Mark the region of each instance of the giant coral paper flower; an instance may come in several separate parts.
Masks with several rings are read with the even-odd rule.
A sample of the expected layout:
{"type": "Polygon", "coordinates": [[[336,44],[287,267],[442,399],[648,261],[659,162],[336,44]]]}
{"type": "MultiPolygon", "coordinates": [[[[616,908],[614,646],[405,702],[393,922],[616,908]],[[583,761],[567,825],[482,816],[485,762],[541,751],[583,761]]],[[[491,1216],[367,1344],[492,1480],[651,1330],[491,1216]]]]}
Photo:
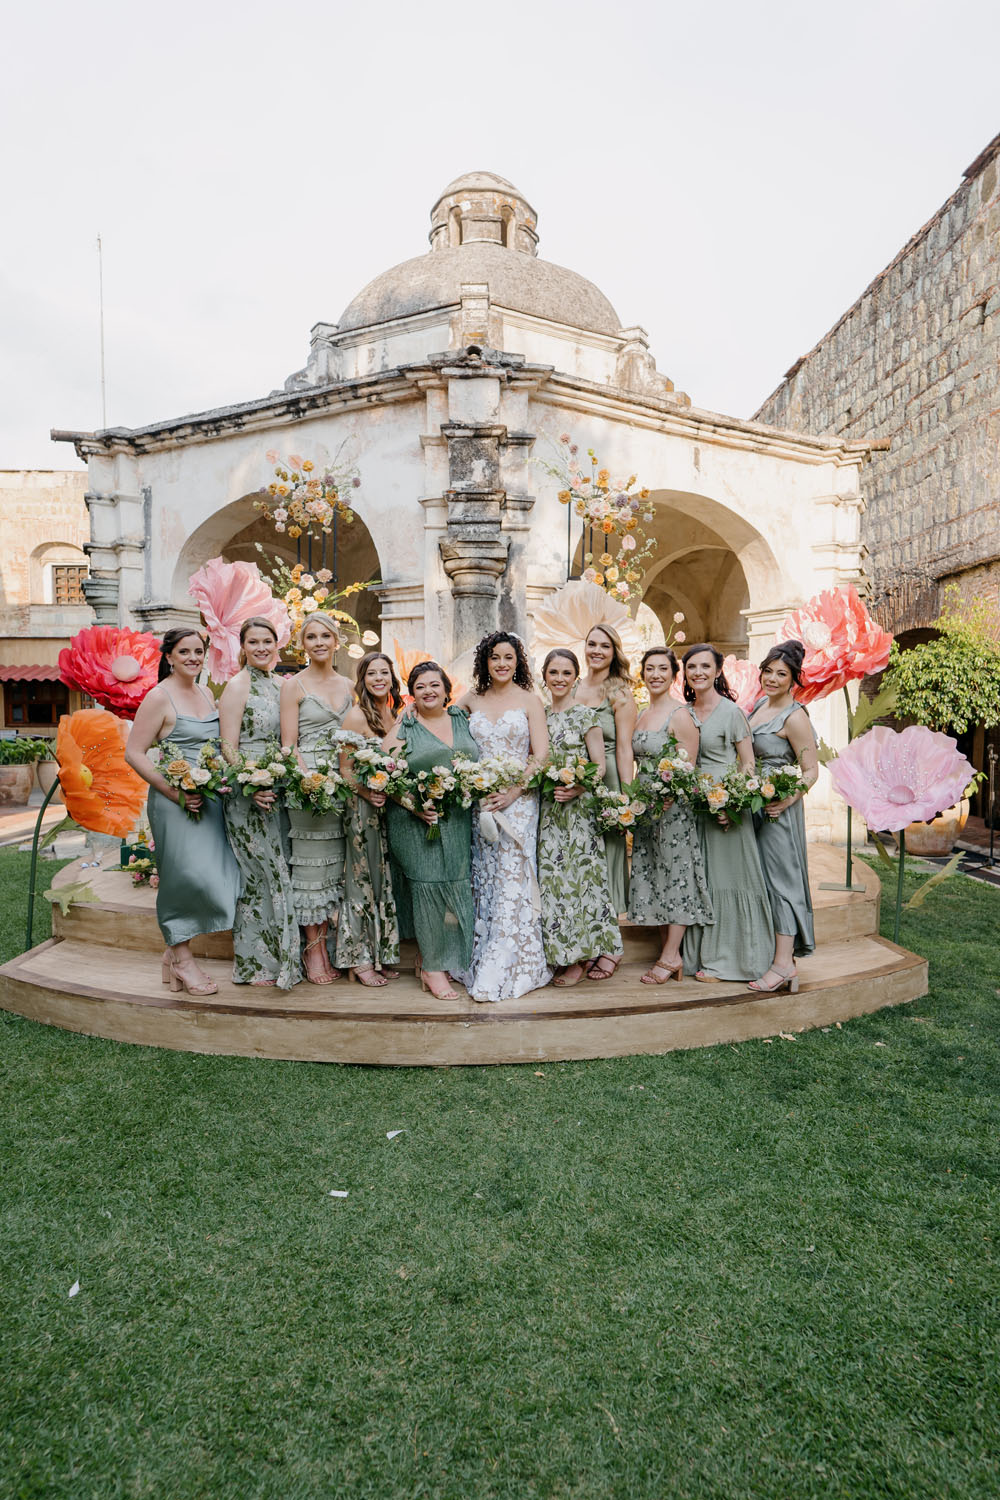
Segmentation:
{"type": "Polygon", "coordinates": [[[121,721],[104,709],[85,709],[61,717],[58,724],[56,754],[59,765],[59,779],[68,814],[84,829],[123,837],[133,827],[145,803],[147,792],[146,784],[125,761],[124,746],[128,731],[121,721]]]}
{"type": "Polygon", "coordinates": [[[883,670],[888,663],[892,635],[882,630],[870,615],[853,587],[823,591],[785,619],[778,633],[778,640],[800,639],[806,647],[801,686],[795,689],[795,696],[801,703],[810,703],[870,674],[883,670]]]}
{"type": "Polygon", "coordinates": [[[156,683],[160,656],[160,643],[155,636],[116,627],[100,626],[83,630],[73,637],[69,646],[60,651],[58,663],[61,680],[68,686],[86,694],[121,718],[132,719],[146,694],[156,683]]]}
{"type": "Polygon", "coordinates": [[[226,683],[239,669],[239,630],[244,621],[254,615],[270,620],[277,632],[279,650],[287,644],[291,633],[288,611],[283,602],[275,598],[255,563],[244,562],[228,563],[218,557],[208,561],[189,581],[189,592],[198,601],[210,639],[207,663],[210,677],[217,683],[226,683]]]}
{"type": "Polygon", "coordinates": [[[911,726],[900,732],[878,725],[851,742],[828,766],[834,786],[872,829],[896,832],[912,822],[930,820],[961,798],[975,771],[969,762],[958,750],[956,740],[922,726],[911,726]]]}

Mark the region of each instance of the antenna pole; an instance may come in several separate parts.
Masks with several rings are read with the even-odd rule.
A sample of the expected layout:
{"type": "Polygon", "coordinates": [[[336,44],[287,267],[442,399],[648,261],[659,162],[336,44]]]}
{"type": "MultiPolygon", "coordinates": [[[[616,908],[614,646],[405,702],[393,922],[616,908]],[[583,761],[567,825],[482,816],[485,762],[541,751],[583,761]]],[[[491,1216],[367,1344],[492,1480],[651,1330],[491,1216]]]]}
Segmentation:
{"type": "Polygon", "coordinates": [[[102,239],[99,233],[97,239],[99,282],[99,323],[100,345],[100,373],[101,395],[102,429],[107,429],[106,385],[105,356],[104,311],[103,276],[103,260],[102,239]]]}

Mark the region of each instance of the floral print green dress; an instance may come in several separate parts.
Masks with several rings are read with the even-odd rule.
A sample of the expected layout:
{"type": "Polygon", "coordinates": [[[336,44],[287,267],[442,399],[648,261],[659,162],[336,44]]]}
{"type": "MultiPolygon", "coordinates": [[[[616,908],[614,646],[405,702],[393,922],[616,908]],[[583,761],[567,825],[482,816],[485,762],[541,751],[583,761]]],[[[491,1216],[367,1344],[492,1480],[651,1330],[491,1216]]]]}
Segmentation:
{"type": "MultiPolygon", "coordinates": [[[[334,962],[338,968],[377,969],[399,963],[399,931],[389,863],[385,813],[359,795],[352,800],[343,817],[346,846],[343,897],[337,930],[334,962]]],[[[340,731],[339,740],[341,746],[369,744],[379,748],[380,738],[340,731]]]]}
{"type": "MultiPolygon", "coordinates": [[[[551,966],[563,967],[603,955],[617,956],[623,953],[621,933],[611,898],[604,841],[585,805],[585,797],[563,804],[542,800],[538,840],[538,875],[545,960],[551,966]]],[[[551,752],[557,756],[570,751],[586,756],[585,736],[590,729],[602,726],[597,710],[581,705],[573,705],[562,711],[547,713],[551,752]]]]}
{"type": "MultiPolygon", "coordinates": [[[[672,925],[712,925],[714,921],[713,907],[706,880],[704,859],[693,814],[683,801],[675,800],[654,823],[640,823],[634,832],[628,915],[630,921],[639,924],[672,925]]],[[[659,730],[636,730],[632,743],[636,761],[651,759],[656,762],[669,753],[670,731],[668,722],[659,730]]],[[[686,712],[681,706],[673,712],[686,712]]]]}
{"type": "MultiPolygon", "coordinates": [[[[234,966],[233,981],[238,984],[273,983],[283,990],[289,989],[301,979],[299,930],[295,914],[291,877],[288,864],[288,818],[284,808],[277,803],[269,813],[259,810],[251,799],[234,790],[224,801],[226,828],[230,845],[240,871],[241,887],[233,925],[234,966]]],[[[271,673],[248,667],[250,688],[240,727],[239,750],[246,755],[260,755],[269,741],[279,741],[279,682],[271,673]]]]}
{"type": "MultiPolygon", "coordinates": [[[[602,835],[612,904],[617,915],[626,912],[628,897],[627,839],[625,832],[609,833],[602,835]]],[[[594,711],[604,740],[606,766],[604,784],[616,792],[621,790],[621,782],[616,757],[617,729],[613,702],[606,697],[594,711]]]]}

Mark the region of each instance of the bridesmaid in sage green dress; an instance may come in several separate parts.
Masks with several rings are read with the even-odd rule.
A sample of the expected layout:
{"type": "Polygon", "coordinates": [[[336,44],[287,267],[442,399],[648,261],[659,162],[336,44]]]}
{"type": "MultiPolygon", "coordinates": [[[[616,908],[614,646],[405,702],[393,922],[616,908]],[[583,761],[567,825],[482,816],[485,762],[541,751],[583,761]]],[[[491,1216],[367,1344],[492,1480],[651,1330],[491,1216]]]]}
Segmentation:
{"type": "MultiPolygon", "coordinates": [[[[604,783],[615,792],[632,779],[634,772],[632,740],[637,714],[631,681],[630,665],[618,634],[609,624],[592,626],[584,642],[589,675],[577,687],[576,702],[595,710],[604,740],[606,765],[604,783]]],[[[604,834],[610,893],[613,907],[618,916],[625,912],[628,900],[627,852],[626,834],[604,834]]],[[[621,961],[621,954],[603,954],[588,968],[588,979],[601,980],[612,977],[621,961]]]]}
{"type": "Polygon", "coordinates": [[[200,968],[191,950],[189,941],[200,934],[231,930],[239,891],[239,871],[227,841],[221,801],[189,792],[185,796],[187,812],[179,804],[179,792],[170,786],[148,755],[155,742],[172,741],[182,757],[196,765],[203,746],[218,742],[219,721],[214,699],[197,681],[204,664],[205,642],[198,632],[180,627],[167,632],[162,643],[158,685],[147,694],[139,708],[125,749],[126,761],[151,786],[147,807],[158,869],[157,918],[167,946],[162,963],[163,982],[194,995],[213,995],[219,986],[200,968]]]}
{"type": "MultiPolygon", "coordinates": [[[[320,816],[305,810],[289,808],[292,883],[296,920],[305,930],[306,940],[302,955],[307,979],[314,984],[328,984],[342,976],[331,965],[328,952],[331,925],[336,925],[342,898],[345,846],[342,815],[338,808],[320,816]]],[[[309,661],[305,670],[283,681],[280,692],[281,745],[297,747],[300,762],[305,770],[314,770],[321,759],[336,766],[339,754],[335,740],[352,700],[351,682],[337,672],[334,664],[340,637],[336,622],[321,612],[310,613],[302,629],[301,643],[309,661]]]]}
{"type": "MultiPolygon", "coordinates": [[[[694,925],[687,929],[682,947],[685,969],[705,980],[745,981],[765,974],[775,947],[770,902],[763,876],[752,821],[746,816],[735,826],[724,817],[698,813],[697,823],[715,921],[713,926],[694,925]]],[[[699,730],[698,767],[719,778],[736,763],[751,773],[755,767],[751,732],[744,713],[736,706],[722,670],[723,658],[710,644],[691,646],[684,656],[684,694],[692,720],[699,730]]]]}
{"type": "MultiPolygon", "coordinates": [[[[421,985],[439,999],[458,999],[448,975],[469,970],[472,958],[475,917],[471,881],[471,809],[452,808],[440,822],[440,838],[427,842],[427,827],[439,821],[436,813],[409,810],[392,801],[388,806],[388,839],[394,866],[404,877],[395,887],[401,936],[416,939],[420,955],[421,985]]],[[[452,683],[437,663],[425,661],[412,668],[406,687],[415,704],[385,740],[385,748],[404,752],[411,773],[450,765],[455,755],[478,761],[479,752],[464,711],[448,706],[452,683]]]]}
{"type": "MultiPolygon", "coordinates": [[[[301,979],[300,946],[289,864],[288,815],[275,789],[260,789],[246,797],[236,786],[224,804],[229,842],[241,872],[241,888],[233,926],[234,963],[233,982],[289,990],[301,979]]],[[[243,621],[240,631],[242,669],[226,684],[219,705],[221,744],[224,757],[232,764],[242,755],[260,759],[268,745],[280,744],[279,680],[272,674],[279,646],[274,624],[261,616],[243,621]]]]}
{"type": "MultiPolygon", "coordinates": [[[[634,833],[628,919],[640,925],[655,924],[661,929],[662,950],[659,959],[641,978],[648,985],[683,979],[681,945],[687,928],[694,924],[704,927],[714,924],[714,912],[706,881],[704,860],[693,815],[684,801],[674,798],[654,823],[640,822],[634,833]]],[[[669,646],[653,646],[642,655],[641,676],[650,696],[649,706],[640,715],[632,743],[637,765],[648,760],[654,766],[673,749],[671,741],[686,752],[692,764],[698,758],[699,736],[686,707],[673,699],[669,692],[679,669],[676,658],[669,646]]]]}
{"type": "MultiPolygon", "coordinates": [[[[803,793],[768,805],[757,820],[758,849],[770,897],[775,929],[775,952],[769,971],[749,987],[764,993],[798,985],[794,958],[812,952],[815,946],[813,913],[809,883],[803,793]]],[[[752,709],[750,720],[755,753],[765,770],[798,764],[808,788],[814,784],[818,774],[817,741],[806,709],[792,697],[792,689],[800,683],[805,650],[802,642],[791,640],[777,644],[767,654],[761,666],[761,679],[765,694],[752,709]]]]}
{"type": "MultiPolygon", "coordinates": [[[[552,982],[558,987],[572,987],[583,977],[585,965],[604,952],[618,959],[623,951],[620,927],[610,897],[607,867],[602,837],[578,788],[556,786],[554,803],[542,798],[538,834],[538,876],[545,961],[558,970],[552,982]]],[[[546,713],[551,751],[554,759],[571,754],[596,762],[603,777],[605,762],[603,735],[596,711],[571,700],[580,670],[576,654],[566,648],[557,648],[547,653],[541,673],[552,702],[546,713]]]]}
{"type": "Polygon", "coordinates": [[[346,855],[343,898],[337,930],[336,963],[364,986],[377,987],[398,976],[399,934],[386,835],[385,793],[360,786],[352,766],[350,748],[368,745],[380,750],[382,741],[393,730],[404,701],[391,659],[382,652],[369,652],[359,660],[355,680],[358,702],[346,713],[341,734],[341,774],[355,789],[355,795],[344,814],[346,855]]]}

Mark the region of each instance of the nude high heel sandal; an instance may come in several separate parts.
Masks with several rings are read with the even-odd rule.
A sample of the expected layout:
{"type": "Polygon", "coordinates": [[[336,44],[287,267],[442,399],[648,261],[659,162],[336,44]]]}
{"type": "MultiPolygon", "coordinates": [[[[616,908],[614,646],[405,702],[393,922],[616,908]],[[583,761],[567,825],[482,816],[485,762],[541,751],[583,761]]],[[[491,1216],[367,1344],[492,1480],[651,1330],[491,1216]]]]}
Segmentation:
{"type": "Polygon", "coordinates": [[[432,994],[436,998],[440,1000],[456,1000],[460,998],[459,994],[450,988],[440,993],[433,989],[426,977],[425,973],[421,969],[420,976],[421,989],[432,994]]]}
{"type": "Polygon", "coordinates": [[[760,980],[748,982],[748,989],[761,993],[776,993],[787,986],[791,995],[797,994],[799,990],[799,977],[796,970],[786,973],[772,965],[772,970],[780,976],[778,982],[773,984],[765,984],[760,980]]]}
{"type": "Polygon", "coordinates": [[[170,989],[174,993],[182,991],[195,996],[208,996],[218,993],[218,986],[216,982],[203,976],[203,982],[200,983],[196,980],[189,979],[181,973],[171,964],[169,976],[170,989]]]}

